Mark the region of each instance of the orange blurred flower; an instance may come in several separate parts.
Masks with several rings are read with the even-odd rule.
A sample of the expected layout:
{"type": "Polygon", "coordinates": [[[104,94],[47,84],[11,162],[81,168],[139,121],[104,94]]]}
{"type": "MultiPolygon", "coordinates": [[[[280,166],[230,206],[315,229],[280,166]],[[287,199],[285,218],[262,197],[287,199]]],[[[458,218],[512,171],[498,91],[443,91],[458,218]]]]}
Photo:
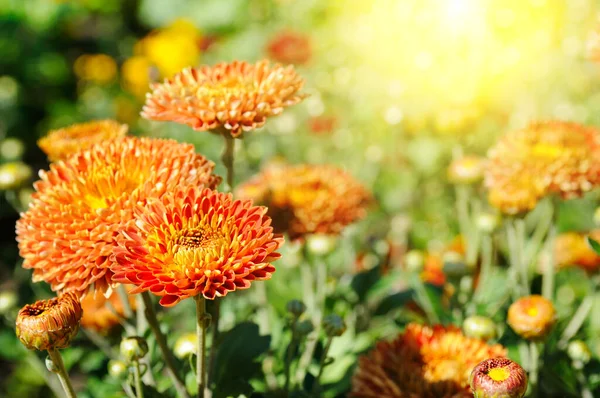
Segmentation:
{"type": "Polygon", "coordinates": [[[283,237],[274,234],[266,208],[252,205],[251,201],[233,200],[231,194],[218,193],[209,189],[200,189],[181,186],[178,190],[167,194],[160,200],[151,201],[145,206],[138,206],[136,210],[137,220],[130,223],[127,229],[120,234],[119,247],[115,250],[114,281],[135,285],[132,294],[148,291],[161,297],[160,304],[164,306],[173,306],[181,300],[201,294],[208,299],[224,296],[229,292],[250,287],[252,280],[268,280],[275,269],[270,263],[281,256],[275,251],[283,244],[283,237]]]}
{"type": "Polygon", "coordinates": [[[48,156],[51,161],[63,160],[72,154],[89,148],[94,144],[126,135],[128,130],[128,126],[117,122],[113,120],[100,120],[76,124],[60,129],[52,130],[44,137],[38,140],[38,145],[48,156]]]}
{"type": "MultiPolygon", "coordinates": [[[[81,326],[86,329],[90,329],[100,333],[106,333],[119,324],[119,319],[117,315],[125,316],[123,303],[118,294],[114,290],[108,298],[103,295],[98,294],[96,295],[90,294],[81,299],[81,306],[83,310],[83,316],[81,320],[81,326]],[[112,310],[109,305],[113,308],[112,310]]],[[[132,295],[128,295],[129,304],[134,311],[136,308],[136,301],[132,295]]]]}
{"type": "Polygon", "coordinates": [[[287,107],[300,102],[305,96],[298,93],[303,84],[303,79],[297,75],[292,66],[284,67],[278,64],[273,65],[264,60],[253,64],[237,61],[230,63],[220,63],[214,66],[202,66],[198,68],[187,68],[161,84],[153,84],[151,93],[147,95],[147,100],[142,112],[143,117],[150,120],[171,121],[189,125],[195,130],[203,131],[220,128],[228,130],[233,137],[239,137],[244,132],[263,126],[268,118],[279,114],[287,107]]]}
{"type": "Polygon", "coordinates": [[[60,349],[68,347],[71,341],[76,335],[79,329],[79,323],[82,316],[82,310],[79,301],[75,295],[69,293],[49,300],[40,300],[25,306],[19,311],[16,321],[16,332],[17,336],[23,345],[29,349],[43,350],[60,349]]]}
{"type": "Polygon", "coordinates": [[[519,335],[524,338],[533,340],[545,338],[553,327],[556,320],[554,307],[551,301],[539,295],[530,295],[519,299],[510,305],[508,312],[507,322],[512,329],[519,335]]]}
{"type": "Polygon", "coordinates": [[[551,194],[557,194],[566,199],[577,197],[597,186],[600,182],[600,134],[598,130],[574,123],[558,121],[532,123],[524,129],[511,132],[502,137],[488,153],[489,162],[486,172],[485,181],[488,188],[490,203],[505,213],[516,214],[532,210],[542,197],[551,194]]]}
{"type": "Polygon", "coordinates": [[[337,234],[349,224],[365,216],[367,204],[371,201],[371,195],[360,183],[347,173],[333,166],[321,165],[275,165],[266,168],[263,172],[240,186],[236,193],[238,197],[252,200],[268,207],[270,215],[273,219],[273,227],[280,232],[287,232],[292,240],[311,233],[337,234]]]}
{"type": "Polygon", "coordinates": [[[41,179],[34,184],[35,189],[29,209],[21,215],[16,227],[20,253],[24,259],[23,267],[33,269],[33,282],[46,281],[54,291],[65,292],[73,291],[80,296],[85,294],[93,285],[102,292],[106,291],[111,283],[112,272],[108,269],[113,262],[111,257],[122,223],[132,219],[134,204],[144,204],[148,198],[158,197],[180,185],[193,184],[215,187],[221,180],[212,174],[214,164],[196,153],[193,145],[179,143],[173,140],[125,137],[96,145],[65,160],[52,164],[49,171],[40,172],[41,179]]]}
{"type": "Polygon", "coordinates": [[[310,40],[307,35],[300,33],[288,31],[280,32],[268,42],[267,49],[268,56],[275,61],[287,64],[296,64],[298,65],[305,64],[310,60],[312,53],[312,48],[310,40]]]}
{"type": "Polygon", "coordinates": [[[337,122],[337,118],[334,116],[318,116],[310,118],[308,122],[309,128],[311,132],[317,135],[324,135],[332,133],[336,126],[337,122]]]}
{"type": "Polygon", "coordinates": [[[458,327],[437,325],[430,327],[410,323],[403,332],[395,340],[379,342],[370,353],[359,358],[358,367],[353,377],[350,397],[371,398],[422,397],[456,398],[461,397],[472,397],[469,386],[469,376],[474,366],[485,359],[506,356],[507,350],[501,345],[489,345],[479,339],[465,337],[458,327]]]}
{"type": "Polygon", "coordinates": [[[595,240],[600,240],[600,230],[596,230],[586,234],[575,232],[569,232],[558,235],[555,239],[554,244],[554,254],[556,263],[558,267],[574,266],[578,266],[589,272],[597,271],[600,267],[600,257],[588,244],[586,240],[587,235],[591,237],[595,240]]]}

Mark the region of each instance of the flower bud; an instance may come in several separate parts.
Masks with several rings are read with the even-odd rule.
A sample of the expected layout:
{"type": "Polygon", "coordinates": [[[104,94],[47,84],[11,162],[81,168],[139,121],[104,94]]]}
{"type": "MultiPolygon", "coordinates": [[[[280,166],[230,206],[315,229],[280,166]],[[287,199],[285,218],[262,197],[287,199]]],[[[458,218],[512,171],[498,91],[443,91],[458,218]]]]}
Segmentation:
{"type": "Polygon", "coordinates": [[[81,306],[75,295],[68,293],[49,300],[41,300],[29,305],[24,306],[19,312],[16,321],[16,332],[17,336],[23,345],[29,349],[46,350],[67,348],[79,329],[79,324],[82,314],[81,306]]]}
{"type": "Polygon", "coordinates": [[[12,290],[5,290],[0,292],[0,314],[5,314],[12,310],[17,302],[17,297],[16,293],[12,290]]]}
{"type": "Polygon", "coordinates": [[[306,306],[302,301],[298,300],[289,300],[286,306],[287,311],[296,317],[300,317],[306,310],[306,306]]]}
{"type": "Polygon", "coordinates": [[[477,156],[469,155],[452,161],[447,171],[448,179],[451,183],[458,184],[472,184],[478,182],[483,179],[484,169],[484,158],[477,156]]]}
{"type": "Polygon", "coordinates": [[[148,351],[148,346],[146,342],[142,337],[136,336],[130,336],[132,337],[127,337],[122,340],[120,346],[120,353],[127,361],[131,362],[138,361],[146,355],[148,351]]]}
{"type": "Polygon", "coordinates": [[[491,358],[484,361],[475,366],[470,375],[470,386],[475,398],[519,398],[523,397],[527,389],[527,377],[525,372],[521,366],[515,362],[507,358],[491,358]]]}
{"type": "Polygon", "coordinates": [[[567,348],[567,352],[572,361],[577,362],[583,365],[587,363],[591,360],[592,354],[588,346],[584,341],[580,340],[574,340],[569,343],[567,348]]]}
{"type": "Polygon", "coordinates": [[[555,310],[551,301],[539,295],[532,295],[523,297],[516,301],[509,307],[507,319],[507,323],[517,334],[526,339],[535,340],[540,340],[546,337],[552,328],[555,322],[555,310]]]}
{"type": "Polygon", "coordinates": [[[483,340],[488,340],[492,339],[496,337],[496,326],[494,322],[489,318],[482,316],[475,315],[469,317],[464,320],[463,325],[463,329],[466,336],[483,340]]]}
{"type": "Polygon", "coordinates": [[[331,252],[335,247],[337,240],[334,235],[316,234],[311,234],[307,236],[306,241],[307,248],[309,252],[315,255],[322,256],[327,254],[331,252]]]}
{"type": "Polygon", "coordinates": [[[407,271],[412,272],[419,272],[423,270],[425,262],[425,256],[423,252],[419,250],[411,250],[406,253],[404,260],[405,267],[407,271]]]}
{"type": "Polygon", "coordinates": [[[443,271],[449,278],[453,278],[458,279],[471,273],[472,269],[468,267],[463,257],[460,253],[454,252],[446,252],[443,257],[443,271]]]}
{"type": "Polygon", "coordinates": [[[478,230],[484,233],[489,234],[493,233],[497,229],[500,224],[501,220],[500,216],[496,213],[488,212],[485,212],[478,214],[475,220],[476,225],[478,230]]]}
{"type": "Polygon", "coordinates": [[[187,333],[178,338],[175,344],[174,349],[174,354],[177,358],[181,359],[188,358],[189,356],[197,353],[197,347],[198,339],[195,333],[187,333]]]}
{"type": "Polygon", "coordinates": [[[311,321],[309,320],[305,320],[297,323],[295,326],[296,333],[297,333],[302,336],[310,334],[314,329],[314,327],[311,321]]]}
{"type": "Polygon", "coordinates": [[[25,150],[25,146],[21,140],[17,138],[11,137],[0,141],[0,158],[4,159],[8,161],[20,159],[22,157],[25,150]]]}
{"type": "Polygon", "coordinates": [[[15,189],[19,187],[25,183],[33,174],[31,169],[28,165],[24,163],[19,161],[14,161],[16,162],[11,162],[0,165],[0,190],[10,190],[15,189]]]}
{"type": "Polygon", "coordinates": [[[120,360],[110,360],[108,363],[108,371],[109,375],[113,377],[118,379],[123,378],[128,375],[128,368],[126,364],[122,361],[120,360]]]}
{"type": "Polygon", "coordinates": [[[325,332],[327,336],[331,337],[340,336],[345,332],[346,326],[342,318],[337,315],[333,314],[326,316],[323,320],[322,325],[325,332]]]}

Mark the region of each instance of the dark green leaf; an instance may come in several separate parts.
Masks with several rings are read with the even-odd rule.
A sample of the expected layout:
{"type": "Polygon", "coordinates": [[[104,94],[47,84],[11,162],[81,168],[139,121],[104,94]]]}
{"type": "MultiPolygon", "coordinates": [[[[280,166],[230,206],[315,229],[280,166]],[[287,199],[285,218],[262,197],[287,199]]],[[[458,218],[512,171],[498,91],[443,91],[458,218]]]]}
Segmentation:
{"type": "Polygon", "coordinates": [[[380,266],[376,266],[369,270],[359,273],[355,275],[351,282],[351,286],[358,296],[360,302],[364,301],[367,295],[368,291],[373,287],[380,278],[380,266]]]}
{"type": "Polygon", "coordinates": [[[411,290],[406,290],[386,297],[379,303],[374,312],[375,316],[386,314],[394,309],[403,307],[406,303],[412,300],[414,292],[411,290]]]}
{"type": "Polygon", "coordinates": [[[587,236],[586,239],[589,246],[593,249],[596,254],[600,255],[600,243],[589,236],[587,236]]]}

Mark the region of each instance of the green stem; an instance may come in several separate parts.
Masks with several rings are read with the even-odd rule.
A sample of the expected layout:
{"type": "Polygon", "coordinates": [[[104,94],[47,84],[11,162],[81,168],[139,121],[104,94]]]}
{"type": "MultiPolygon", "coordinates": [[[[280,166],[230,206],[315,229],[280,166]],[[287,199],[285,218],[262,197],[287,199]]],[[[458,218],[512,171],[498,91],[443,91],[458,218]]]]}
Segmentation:
{"type": "Polygon", "coordinates": [[[510,266],[509,271],[509,279],[514,288],[512,289],[514,299],[529,294],[529,286],[528,267],[524,260],[524,255],[523,251],[525,236],[525,224],[523,219],[514,219],[506,221],[506,231],[508,246],[510,266]]]}
{"type": "Polygon", "coordinates": [[[58,350],[56,348],[48,349],[48,353],[52,361],[57,369],[57,374],[59,379],[67,398],[76,398],[76,395],[63,362],[62,357],[58,350]]]}
{"type": "MultiPolygon", "coordinates": [[[[539,348],[536,342],[530,342],[530,359],[529,363],[530,367],[529,372],[529,382],[533,392],[537,391],[538,381],[539,365],[540,353],[539,348]]],[[[538,396],[534,394],[531,396],[538,396]]]]}
{"type": "Polygon", "coordinates": [[[286,354],[284,368],[285,366],[285,382],[284,389],[286,397],[289,396],[290,375],[291,365],[294,353],[297,347],[298,343],[298,338],[296,330],[296,327],[298,319],[297,317],[294,317],[291,325],[292,335],[290,344],[288,347],[286,354]]]}
{"type": "Polygon", "coordinates": [[[473,298],[474,304],[478,304],[481,303],[481,297],[483,294],[483,288],[491,275],[493,258],[493,238],[488,233],[482,237],[481,246],[482,255],[481,256],[481,266],[478,283],[474,293],[473,298]]]}
{"type": "Polygon", "coordinates": [[[151,298],[148,292],[141,293],[144,302],[145,308],[144,312],[149,325],[154,335],[160,350],[169,375],[175,388],[180,396],[186,398],[190,398],[190,397],[182,380],[177,372],[173,356],[167,345],[165,337],[161,331],[156,315],[151,298]]]}
{"type": "Polygon", "coordinates": [[[553,223],[549,228],[546,244],[546,249],[548,253],[547,261],[543,264],[542,285],[542,295],[546,298],[552,301],[554,292],[554,281],[556,269],[554,255],[554,242],[556,234],[556,227],[553,223]]]}
{"type": "Polygon", "coordinates": [[[418,302],[422,306],[425,313],[430,324],[436,324],[440,322],[439,318],[436,313],[433,305],[430,299],[420,275],[410,275],[411,284],[417,297],[418,302]]]}
{"type": "Polygon", "coordinates": [[[219,333],[220,312],[221,302],[224,298],[222,298],[217,300],[213,300],[213,306],[214,310],[211,319],[212,341],[211,350],[210,348],[208,367],[207,385],[211,385],[214,375],[214,370],[216,355],[216,350],[215,348],[217,344],[219,333]]]}
{"type": "Polygon", "coordinates": [[[594,293],[587,295],[583,300],[568,324],[564,330],[558,344],[559,348],[566,348],[568,343],[576,334],[584,323],[592,308],[594,299],[594,293]]]}
{"type": "Polygon", "coordinates": [[[27,350],[25,358],[26,363],[40,375],[41,375],[52,392],[56,397],[60,397],[63,391],[59,382],[47,371],[47,367],[41,361],[34,351],[27,350]]]}
{"type": "MultiPolygon", "coordinates": [[[[145,309],[145,304],[142,295],[135,295],[136,305],[136,328],[138,336],[145,336],[148,325],[147,319],[144,315],[145,309]]],[[[141,365],[146,366],[146,370],[143,375],[142,379],[144,383],[151,386],[157,385],[151,370],[151,355],[143,357],[140,361],[141,365]]]]}
{"type": "MultiPolygon", "coordinates": [[[[259,333],[262,335],[267,335],[271,334],[269,311],[269,305],[267,297],[266,283],[260,282],[255,284],[256,288],[255,293],[256,294],[257,314],[257,319],[259,327],[259,333]]],[[[266,381],[270,389],[277,389],[278,385],[276,375],[273,370],[275,361],[271,353],[267,353],[266,357],[262,361],[263,372],[265,373],[266,381]]]]}
{"type": "Polygon", "coordinates": [[[327,358],[328,352],[331,346],[334,337],[329,337],[323,350],[319,365],[319,370],[316,378],[313,385],[313,396],[319,396],[320,390],[320,379],[322,375],[323,371],[325,367],[325,363],[327,358]]]}
{"type": "Polygon", "coordinates": [[[197,316],[196,320],[197,330],[197,337],[198,347],[196,367],[197,372],[196,377],[198,388],[198,397],[202,398],[205,397],[206,385],[206,341],[207,323],[210,318],[206,311],[206,306],[205,299],[202,295],[198,295],[195,297],[196,305],[196,312],[197,316]]]}
{"type": "Polygon", "coordinates": [[[133,311],[131,306],[129,300],[128,294],[124,286],[125,285],[119,284],[116,289],[120,299],[122,303],[124,313],[126,318],[129,319],[133,318],[133,311]]]}
{"type": "Polygon", "coordinates": [[[456,202],[459,225],[460,232],[464,240],[466,247],[466,256],[465,260],[467,265],[470,267],[474,267],[477,260],[478,244],[478,234],[474,233],[473,225],[469,209],[470,199],[469,201],[470,194],[469,187],[464,185],[457,185],[455,190],[456,194],[456,202]]]}
{"type": "Polygon", "coordinates": [[[144,397],[143,392],[143,388],[141,378],[140,364],[137,360],[133,362],[134,377],[136,389],[136,397],[138,398],[142,398],[144,397]]]}
{"type": "Polygon", "coordinates": [[[529,264],[525,261],[524,254],[526,236],[525,221],[523,218],[520,218],[515,221],[516,239],[517,247],[517,252],[516,256],[518,260],[518,269],[520,270],[524,295],[530,295],[529,276],[529,264]]]}
{"type": "Polygon", "coordinates": [[[234,186],[234,169],[233,165],[234,161],[234,149],[235,143],[234,139],[229,131],[226,130],[222,132],[225,142],[225,146],[221,156],[221,159],[226,168],[227,172],[226,178],[227,190],[232,193],[234,186]]]}

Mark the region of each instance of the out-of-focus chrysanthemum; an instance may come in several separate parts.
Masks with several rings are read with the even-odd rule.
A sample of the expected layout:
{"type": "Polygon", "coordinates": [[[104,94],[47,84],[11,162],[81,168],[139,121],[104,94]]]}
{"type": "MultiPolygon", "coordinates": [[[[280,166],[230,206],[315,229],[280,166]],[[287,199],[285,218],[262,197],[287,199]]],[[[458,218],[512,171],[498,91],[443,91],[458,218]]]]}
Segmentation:
{"type": "Polygon", "coordinates": [[[133,56],[125,61],[121,67],[122,80],[122,84],[125,89],[139,97],[143,97],[149,90],[149,85],[151,80],[152,66],[151,62],[146,57],[140,56],[133,56]]]}
{"type": "Polygon", "coordinates": [[[510,305],[508,312],[507,322],[512,329],[519,335],[525,339],[536,340],[542,339],[548,335],[554,325],[556,320],[554,307],[551,301],[539,295],[530,295],[519,299],[510,305]]]}
{"type": "Polygon", "coordinates": [[[275,269],[271,263],[281,256],[275,251],[283,244],[283,236],[274,234],[266,208],[252,205],[251,201],[233,200],[231,194],[218,193],[209,189],[183,187],[165,195],[161,200],[155,200],[136,208],[136,219],[121,234],[119,248],[115,249],[114,281],[135,285],[132,294],[148,291],[161,297],[160,305],[171,306],[186,298],[201,295],[208,299],[224,296],[229,292],[250,287],[252,280],[269,280],[275,269]]]}
{"type": "Polygon", "coordinates": [[[333,132],[337,124],[337,118],[334,116],[325,116],[317,116],[313,117],[308,121],[309,125],[309,128],[311,132],[317,135],[327,135],[333,132]]]}
{"type": "Polygon", "coordinates": [[[478,156],[470,155],[452,161],[447,171],[449,181],[456,184],[472,184],[478,182],[483,179],[485,164],[485,159],[478,156]]]}
{"type": "Polygon", "coordinates": [[[267,44],[267,52],[269,57],[275,61],[287,64],[295,64],[299,65],[306,64],[310,59],[312,55],[312,48],[310,40],[307,35],[300,33],[288,31],[280,32],[267,44]]]}
{"type": "Polygon", "coordinates": [[[469,386],[469,376],[474,366],[485,359],[506,356],[507,350],[501,345],[488,345],[484,341],[464,336],[459,329],[453,326],[445,327],[441,325],[430,327],[410,323],[403,332],[395,340],[387,342],[379,342],[370,353],[359,358],[359,364],[352,381],[351,397],[362,398],[390,398],[411,397],[430,398],[471,397],[469,386]]]}
{"type": "Polygon", "coordinates": [[[489,189],[489,199],[491,204],[507,214],[517,214],[531,210],[543,196],[557,194],[566,199],[576,197],[596,187],[600,182],[600,131],[574,123],[557,121],[533,123],[523,129],[511,132],[502,137],[495,146],[491,148],[488,154],[488,163],[485,179],[486,185],[489,189]]]}
{"type": "Polygon", "coordinates": [[[23,267],[33,269],[33,282],[46,281],[54,291],[65,292],[71,291],[83,296],[93,284],[102,292],[106,291],[111,283],[112,272],[108,269],[113,261],[111,257],[121,225],[133,218],[133,208],[135,204],[144,204],[148,198],[155,198],[181,185],[191,185],[215,187],[221,180],[212,174],[214,164],[195,152],[193,145],[179,143],[173,140],[123,137],[98,145],[51,165],[49,171],[40,173],[41,179],[34,184],[35,189],[29,209],[21,215],[16,227],[20,253],[24,259],[23,267]]]}
{"type": "Polygon", "coordinates": [[[128,126],[124,125],[112,120],[101,120],[71,125],[71,126],[50,131],[46,136],[38,140],[38,145],[48,156],[51,161],[55,161],[64,159],[74,153],[87,149],[97,143],[123,136],[128,132],[128,126]]]}
{"type": "Polygon", "coordinates": [[[586,52],[587,58],[591,61],[597,63],[595,64],[600,64],[600,28],[595,28],[591,33],[586,43],[586,52]]]}
{"type": "Polygon", "coordinates": [[[111,82],[115,78],[117,71],[117,65],[114,59],[108,55],[104,54],[84,54],[77,58],[74,64],[74,72],[80,79],[96,83],[103,84],[111,82]]]}
{"type": "Polygon", "coordinates": [[[80,320],[82,316],[82,310],[79,301],[75,295],[68,293],[52,299],[36,301],[35,303],[24,306],[19,312],[16,321],[16,332],[17,336],[23,345],[29,349],[43,350],[60,349],[68,347],[71,341],[78,332],[80,320]]]}
{"type": "Polygon", "coordinates": [[[523,397],[527,389],[527,376],[523,368],[515,362],[507,358],[490,358],[478,364],[473,370],[470,377],[470,384],[475,398],[519,398],[523,397]]]}
{"type": "MultiPolygon", "coordinates": [[[[123,303],[116,291],[113,291],[107,299],[104,295],[97,294],[97,295],[90,294],[81,299],[81,306],[83,310],[83,316],[81,320],[81,326],[85,329],[90,329],[102,334],[108,332],[115,327],[119,325],[119,316],[125,316],[123,303]]],[[[135,310],[136,306],[136,302],[133,296],[128,295],[129,304],[131,308],[135,310]]]]}
{"type": "Polygon", "coordinates": [[[152,92],[147,95],[147,100],[142,112],[143,117],[150,120],[171,121],[188,125],[194,129],[201,131],[222,128],[230,131],[232,137],[238,137],[245,131],[249,131],[262,126],[269,117],[280,114],[284,108],[300,102],[305,96],[298,93],[303,84],[303,79],[297,74],[292,66],[285,67],[278,64],[271,65],[268,61],[262,61],[252,64],[245,62],[235,61],[231,63],[220,63],[214,66],[203,66],[196,68],[187,68],[160,84],[152,84],[152,92]]]}
{"type": "Polygon", "coordinates": [[[589,236],[596,241],[600,240],[600,230],[595,230],[587,234],[576,232],[569,232],[558,235],[554,241],[554,255],[555,261],[558,267],[578,266],[589,272],[596,272],[600,267],[600,256],[587,244],[586,237],[589,236]]]}
{"type": "Polygon", "coordinates": [[[251,199],[260,204],[267,206],[275,228],[278,232],[287,232],[292,240],[311,233],[337,234],[347,225],[365,216],[367,204],[371,201],[371,196],[367,190],[350,175],[338,168],[326,165],[274,165],[267,168],[261,173],[240,186],[236,193],[239,198],[251,199]]]}

